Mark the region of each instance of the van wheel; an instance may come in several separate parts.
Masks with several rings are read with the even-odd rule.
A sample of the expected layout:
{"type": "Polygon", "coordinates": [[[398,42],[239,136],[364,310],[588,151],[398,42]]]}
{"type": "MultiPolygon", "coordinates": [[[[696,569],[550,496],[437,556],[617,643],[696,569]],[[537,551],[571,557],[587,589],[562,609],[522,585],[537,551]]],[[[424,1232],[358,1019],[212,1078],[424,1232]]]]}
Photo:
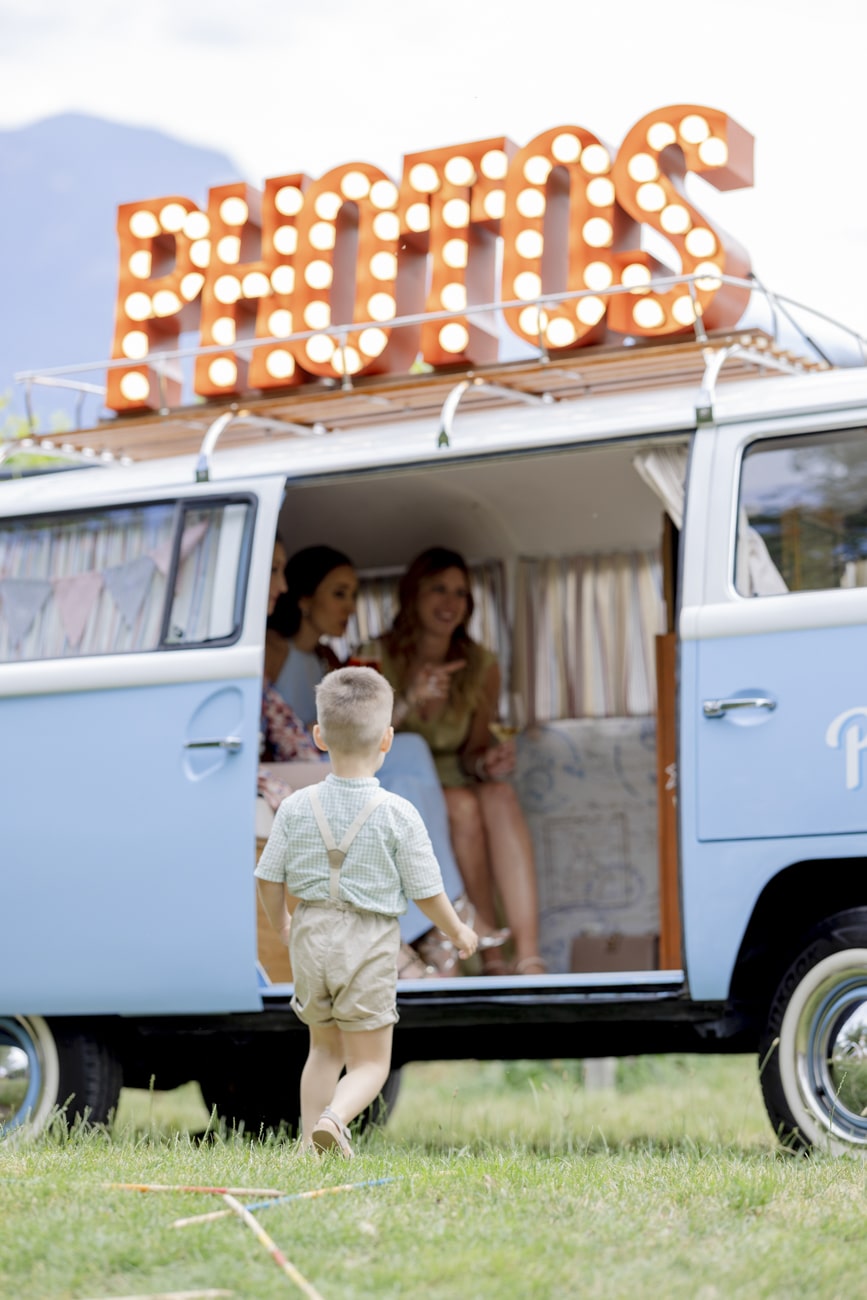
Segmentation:
{"type": "Polygon", "coordinates": [[[762,1092],[770,1120],[784,1145],[794,1152],[814,1147],[835,1155],[848,1154],[867,1157],[867,909],[859,908],[834,915],[820,926],[785,975],[772,1002],[759,1056],[762,1092]]]}
{"type": "MultiPolygon", "coordinates": [[[[294,1136],[300,1131],[300,1105],[299,1100],[300,1066],[294,1074],[284,1069],[277,1080],[254,1072],[250,1077],[217,1079],[212,1077],[199,1082],[206,1106],[231,1128],[242,1128],[249,1135],[265,1137],[269,1131],[278,1132],[282,1127],[294,1136]]],[[[356,1122],[360,1132],[370,1127],[384,1125],[396,1101],[400,1085],[400,1069],[391,1071],[380,1095],[356,1122]]]]}
{"type": "Polygon", "coordinates": [[[69,1124],[80,1118],[100,1125],[108,1121],[117,1104],[122,1081],[120,1065],[107,1046],[83,1031],[57,1028],[41,1017],[0,1017],[0,1137],[6,1138],[15,1133],[32,1139],[43,1132],[58,1109],[62,1110],[69,1124]]]}
{"type": "Polygon", "coordinates": [[[262,1139],[272,1130],[276,1133],[283,1127],[292,1136],[298,1131],[300,1118],[299,1103],[300,1068],[296,1071],[283,1068],[273,1075],[252,1067],[249,1074],[220,1077],[209,1075],[199,1080],[202,1093],[207,1109],[230,1129],[243,1130],[247,1136],[262,1139]]]}
{"type": "Polygon", "coordinates": [[[386,1124],[395,1105],[400,1091],[401,1081],[401,1068],[391,1070],[379,1095],[367,1110],[363,1113],[358,1122],[362,1132],[372,1127],[380,1127],[386,1124]]]}

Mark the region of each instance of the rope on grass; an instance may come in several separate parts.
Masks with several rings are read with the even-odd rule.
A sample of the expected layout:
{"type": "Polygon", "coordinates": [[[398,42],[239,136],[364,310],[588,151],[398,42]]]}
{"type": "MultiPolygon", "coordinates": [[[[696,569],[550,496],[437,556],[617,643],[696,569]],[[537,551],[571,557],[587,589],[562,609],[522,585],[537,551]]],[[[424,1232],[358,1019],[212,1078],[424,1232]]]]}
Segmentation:
{"type": "MultiPolygon", "coordinates": [[[[312,1199],[326,1195],[354,1190],[360,1188],[385,1184],[397,1181],[392,1177],[384,1177],[348,1184],[336,1185],[308,1191],[278,1196],[267,1201],[250,1204],[245,1207],[250,1212],[256,1211],[302,1199],[312,1199]]],[[[173,1229],[217,1220],[232,1215],[232,1210],[226,1209],[176,1220],[169,1225],[173,1229]]]]}
{"type": "Polygon", "coordinates": [[[310,1300],[324,1300],[320,1293],[305,1278],[285,1256],[276,1244],[264,1230],[255,1217],[230,1193],[223,1193],[223,1198],[232,1211],[247,1225],[277,1264],[282,1270],[310,1300]]]}

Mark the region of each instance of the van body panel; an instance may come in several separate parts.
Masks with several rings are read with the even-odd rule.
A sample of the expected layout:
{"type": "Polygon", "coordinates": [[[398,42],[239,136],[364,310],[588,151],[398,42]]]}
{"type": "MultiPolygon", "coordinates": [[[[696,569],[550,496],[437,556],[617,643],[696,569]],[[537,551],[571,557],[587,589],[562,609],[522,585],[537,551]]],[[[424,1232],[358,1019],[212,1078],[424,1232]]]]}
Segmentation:
{"type": "MultiPolygon", "coordinates": [[[[256,922],[252,876],[265,619],[273,537],[285,480],[258,480],[255,494],[243,489],[255,506],[250,568],[243,591],[244,623],[233,643],[10,662],[0,666],[0,789],[17,793],[3,802],[3,912],[15,922],[5,927],[0,953],[0,1015],[207,1014],[260,1009],[256,963],[256,922]]],[[[94,471],[67,478],[65,511],[119,504],[110,488],[113,474],[94,471]]],[[[219,500],[227,495],[226,484],[204,491],[183,487],[178,499],[219,500]]],[[[137,500],[172,501],[174,495],[154,491],[145,473],[137,500]]],[[[40,516],[59,506],[64,488],[52,482],[53,501],[39,498],[40,516]]],[[[17,514],[14,491],[2,500],[9,514],[17,514]]]]}
{"type": "MultiPolygon", "coordinates": [[[[757,439],[772,448],[773,440],[840,430],[865,423],[864,407],[826,412],[818,422],[812,404],[787,417],[700,429],[695,441],[686,514],[679,659],[679,801],[684,950],[691,997],[698,1000],[727,998],[741,941],[760,894],[774,877],[794,862],[848,860],[867,853],[867,777],[861,768],[867,733],[867,587],[830,588],[744,596],[735,587],[740,475],[745,451],[757,439]],[[741,699],[764,700],[765,704],[737,706],[741,699]],[[720,712],[713,708],[719,701],[736,703],[720,712]]],[[[822,386],[852,395],[858,386],[851,384],[822,386]]]]}
{"type": "Polygon", "coordinates": [[[867,715],[867,685],[863,679],[867,657],[867,627],[855,626],[773,634],[736,636],[695,642],[696,765],[701,777],[696,793],[696,829],[699,840],[743,840],[867,832],[867,798],[860,754],[867,715]],[[715,717],[704,716],[704,705],[719,699],[768,699],[774,708],[745,706],[715,717]]]}
{"type": "Polygon", "coordinates": [[[0,788],[19,788],[21,770],[31,772],[31,799],[10,801],[4,808],[4,912],[16,920],[5,929],[0,952],[0,1010],[5,1014],[166,1013],[252,1009],[259,1005],[255,974],[255,918],[252,903],[253,791],[255,787],[261,688],[255,680],[225,676],[221,681],[14,697],[2,701],[4,743],[0,752],[0,788]],[[240,751],[185,749],[185,742],[225,735],[241,740],[240,751]]]}
{"type": "MultiPolygon", "coordinates": [[[[221,682],[227,673],[223,650],[203,648],[178,651],[152,651],[139,654],[110,654],[89,656],[78,659],[61,659],[3,664],[2,669],[3,696],[35,696],[211,681],[221,682]]],[[[260,634],[258,643],[231,647],[233,676],[246,679],[260,679],[262,670],[262,639],[260,634]]]]}
{"type": "MultiPolygon", "coordinates": [[[[783,792],[771,811],[793,829],[781,835],[734,836],[738,816],[752,816],[759,826],[763,825],[760,795],[748,793],[746,807],[738,803],[733,791],[742,785],[739,768],[749,760],[738,756],[709,776],[699,757],[701,722],[710,728],[729,719],[700,719],[698,725],[682,722],[679,764],[679,795],[684,962],[691,999],[701,1002],[723,1001],[728,997],[739,949],[756,903],[768,883],[791,864],[807,860],[842,861],[867,856],[867,798],[856,800],[862,811],[851,816],[863,833],[838,833],[832,818],[824,815],[821,799],[811,792],[815,764],[788,759],[784,747],[777,756],[775,765],[763,773],[755,763],[752,777],[768,790],[775,787],[783,792]],[[699,809],[707,803],[725,835],[704,842],[699,833],[699,809]],[[825,829],[800,833],[799,797],[803,791],[815,825],[825,829]],[[732,819],[727,825],[723,819],[726,805],[732,819]]],[[[699,701],[699,646],[689,642],[681,644],[680,669],[682,700],[699,701]]],[[[744,741],[743,750],[764,727],[730,727],[734,742],[744,741]]],[[[836,753],[837,787],[842,787],[842,755],[836,753]]],[[[823,736],[816,745],[818,758],[825,747],[823,736]]],[[[821,879],[816,881],[817,897],[821,897],[821,879]]],[[[809,900],[805,900],[805,918],[809,911],[809,900]]]]}

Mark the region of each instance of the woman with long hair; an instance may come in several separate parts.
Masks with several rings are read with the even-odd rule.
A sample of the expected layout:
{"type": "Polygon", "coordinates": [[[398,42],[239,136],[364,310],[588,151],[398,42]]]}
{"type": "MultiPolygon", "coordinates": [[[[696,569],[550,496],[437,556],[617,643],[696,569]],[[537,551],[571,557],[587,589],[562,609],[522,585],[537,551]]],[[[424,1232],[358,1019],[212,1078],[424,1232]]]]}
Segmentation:
{"type": "MultiPolygon", "coordinates": [[[[391,630],[376,642],[383,671],[396,689],[395,729],[422,735],[431,749],[446,799],[452,843],[467,893],[476,913],[475,927],[481,936],[495,932],[499,899],[514,943],[514,974],[540,974],[548,969],[539,954],[536,873],[530,832],[509,777],[517,761],[514,740],[497,744],[490,730],[499,710],[500,672],[495,655],[472,639],[467,629],[474,608],[468,568],[460,553],[436,546],[417,556],[400,580],[398,611],[391,630]]],[[[500,948],[480,944],[485,971],[491,974],[507,973],[500,948]]]]}
{"type": "MultiPolygon", "coordinates": [[[[265,653],[266,703],[265,758],[292,758],[282,750],[285,741],[291,746],[295,741],[286,717],[299,719],[308,729],[316,720],[315,687],[339,662],[336,653],[322,638],[343,638],[355,606],[359,582],[354,566],[345,554],[326,545],[309,546],[293,554],[287,561],[280,541],[275,548],[283,555],[282,587],[270,610],[265,653]]],[[[422,738],[408,735],[397,737],[377,776],[383,788],[407,799],[421,814],[432,840],[446,891],[452,900],[458,899],[464,889],[449,837],[449,819],[430,753],[422,738]]],[[[438,934],[418,907],[411,901],[401,921],[402,944],[398,974],[405,979],[458,973],[457,955],[450,945],[429,940],[430,960],[423,959],[413,946],[424,936],[438,934]]]]}
{"type": "Polygon", "coordinates": [[[266,638],[265,676],[309,728],[316,721],[315,688],[327,672],[340,665],[337,656],[322,638],[342,638],[354,611],[359,584],[354,566],[346,555],[330,546],[314,545],[295,552],[284,564],[284,590],[279,596],[269,617],[266,638]]]}

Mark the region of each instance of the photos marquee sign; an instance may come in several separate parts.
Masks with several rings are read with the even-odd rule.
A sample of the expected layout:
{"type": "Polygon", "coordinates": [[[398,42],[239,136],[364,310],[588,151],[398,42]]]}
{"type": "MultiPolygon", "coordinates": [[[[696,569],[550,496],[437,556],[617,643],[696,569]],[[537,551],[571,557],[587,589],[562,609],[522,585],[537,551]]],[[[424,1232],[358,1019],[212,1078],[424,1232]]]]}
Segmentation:
{"type": "Polygon", "coordinates": [[[193,386],[203,398],[290,387],[318,377],[405,372],[419,355],[428,365],[485,365],[497,360],[498,336],[492,313],[473,312],[472,307],[499,301],[508,330],[553,354],[616,336],[672,336],[691,331],[698,314],[708,330],[736,325],[748,301],[748,288],[724,284],[720,276],[744,277],[750,270],[748,255],[686,198],[684,178],[694,172],[721,191],[752,185],[753,137],[723,112],[698,105],[676,105],[650,112],[630,129],[615,156],[589,129],[564,125],[545,131],[521,148],[501,137],[406,155],[399,184],[370,162],[345,163],[317,179],[293,172],[266,180],[263,193],[240,181],[211,189],[205,209],[179,195],[126,204],[118,209],[120,264],[112,358],[130,362],[108,373],[107,406],[121,412],[178,404],[181,381],[158,376],[159,353],[176,348],[181,331],[197,330],[203,351],[196,357],[193,386]],[[656,231],[656,245],[673,251],[669,266],[642,247],[642,227],[656,231]],[[657,284],[672,275],[694,276],[692,283],[657,284]],[[412,325],[394,326],[399,317],[417,317],[412,325]],[[559,301],[539,302],[544,295],[565,295],[559,301]]]}

